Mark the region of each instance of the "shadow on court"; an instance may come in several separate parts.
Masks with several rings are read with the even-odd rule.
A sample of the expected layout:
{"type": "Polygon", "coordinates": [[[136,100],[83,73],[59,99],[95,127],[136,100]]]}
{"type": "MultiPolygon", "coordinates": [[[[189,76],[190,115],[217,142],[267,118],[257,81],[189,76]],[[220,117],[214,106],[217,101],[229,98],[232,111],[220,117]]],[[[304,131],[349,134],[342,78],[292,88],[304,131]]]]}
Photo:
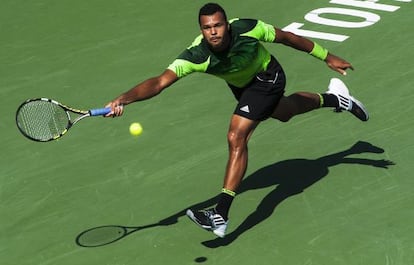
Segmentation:
{"type": "MultiPolygon", "coordinates": [[[[352,158],[347,156],[358,154],[367,153],[384,153],[383,149],[366,142],[359,141],[348,149],[337,153],[327,155],[314,160],[306,159],[293,159],[281,161],[267,166],[260,169],[245,178],[242,183],[238,191],[238,196],[249,190],[259,189],[274,186],[276,187],[264,197],[257,207],[235,230],[230,232],[225,238],[218,238],[211,240],[202,242],[203,245],[210,248],[215,248],[228,245],[235,241],[239,236],[271,216],[279,204],[289,197],[303,192],[304,190],[328,175],[330,167],[342,164],[354,164],[372,166],[385,169],[394,164],[392,161],[381,159],[377,160],[360,158],[352,158]]],[[[102,226],[89,229],[79,234],[76,239],[76,243],[80,246],[85,247],[96,247],[106,245],[117,241],[139,230],[161,226],[166,226],[174,224],[178,222],[178,218],[185,215],[186,210],[189,208],[197,210],[213,207],[217,201],[218,195],[207,200],[190,206],[156,223],[146,225],[137,227],[127,227],[115,225],[102,226]]]]}

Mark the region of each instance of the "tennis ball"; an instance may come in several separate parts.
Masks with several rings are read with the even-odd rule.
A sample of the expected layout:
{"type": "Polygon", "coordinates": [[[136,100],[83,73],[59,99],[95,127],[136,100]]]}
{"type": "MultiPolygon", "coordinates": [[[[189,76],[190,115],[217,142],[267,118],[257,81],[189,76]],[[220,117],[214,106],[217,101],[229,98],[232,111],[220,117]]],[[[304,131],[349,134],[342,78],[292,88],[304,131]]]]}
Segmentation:
{"type": "Polygon", "coordinates": [[[135,122],[131,124],[129,128],[129,131],[131,135],[136,136],[140,135],[143,131],[143,129],[140,123],[136,122],[135,122]]]}

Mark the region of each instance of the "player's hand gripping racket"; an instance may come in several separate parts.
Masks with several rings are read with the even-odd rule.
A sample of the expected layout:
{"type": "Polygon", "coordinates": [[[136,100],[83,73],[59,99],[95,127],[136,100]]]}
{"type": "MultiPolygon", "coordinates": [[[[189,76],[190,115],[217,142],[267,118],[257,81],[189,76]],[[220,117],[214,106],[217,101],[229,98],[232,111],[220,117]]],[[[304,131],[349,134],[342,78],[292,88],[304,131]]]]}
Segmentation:
{"type": "Polygon", "coordinates": [[[75,109],[62,104],[54,100],[45,98],[38,98],[36,99],[29,99],[22,103],[17,110],[16,115],[16,123],[18,128],[22,134],[31,140],[42,142],[45,142],[57,139],[61,137],[77,122],[87,117],[94,116],[100,116],[108,114],[111,110],[111,108],[103,108],[87,110],[88,111],[75,109]],[[71,114],[79,114],[73,120],[71,114]]]}

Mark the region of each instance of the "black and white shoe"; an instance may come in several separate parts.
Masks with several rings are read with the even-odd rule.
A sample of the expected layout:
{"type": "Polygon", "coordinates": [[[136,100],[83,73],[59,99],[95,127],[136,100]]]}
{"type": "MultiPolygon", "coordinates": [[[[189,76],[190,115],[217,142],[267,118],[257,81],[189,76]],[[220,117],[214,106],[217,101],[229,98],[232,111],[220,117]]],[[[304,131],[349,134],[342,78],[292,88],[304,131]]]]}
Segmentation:
{"type": "Polygon", "coordinates": [[[362,103],[350,95],[349,91],[345,84],[341,80],[337,78],[332,78],[329,84],[327,94],[331,94],[335,95],[338,99],[339,103],[339,107],[334,111],[340,112],[344,110],[351,112],[355,116],[362,121],[366,121],[369,119],[369,115],[366,109],[362,103]]]}
{"type": "Polygon", "coordinates": [[[186,211],[186,215],[194,222],[199,226],[204,229],[208,231],[212,231],[213,233],[219,237],[223,238],[225,235],[228,223],[220,214],[219,215],[213,207],[212,209],[202,210],[193,212],[190,208],[186,211]]]}

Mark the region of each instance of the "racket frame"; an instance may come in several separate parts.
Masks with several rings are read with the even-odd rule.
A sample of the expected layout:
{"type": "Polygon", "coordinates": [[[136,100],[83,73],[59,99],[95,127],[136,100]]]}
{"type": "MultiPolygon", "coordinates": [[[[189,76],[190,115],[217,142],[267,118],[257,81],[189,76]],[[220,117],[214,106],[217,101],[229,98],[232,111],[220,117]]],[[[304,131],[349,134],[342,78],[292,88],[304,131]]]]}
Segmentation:
{"type": "Polygon", "coordinates": [[[42,98],[38,98],[28,99],[22,103],[21,103],[16,112],[16,124],[20,132],[26,137],[31,140],[39,142],[47,142],[58,139],[65,135],[70,128],[79,121],[87,117],[104,115],[110,112],[112,110],[109,108],[103,108],[87,110],[82,110],[70,107],[55,100],[41,97],[42,98]],[[49,139],[40,139],[34,138],[26,133],[20,126],[18,120],[19,112],[25,105],[35,101],[42,101],[51,103],[56,105],[62,108],[65,112],[67,116],[68,122],[65,129],[63,131],[49,139]],[[71,113],[79,114],[79,116],[72,120],[71,113]]]}

